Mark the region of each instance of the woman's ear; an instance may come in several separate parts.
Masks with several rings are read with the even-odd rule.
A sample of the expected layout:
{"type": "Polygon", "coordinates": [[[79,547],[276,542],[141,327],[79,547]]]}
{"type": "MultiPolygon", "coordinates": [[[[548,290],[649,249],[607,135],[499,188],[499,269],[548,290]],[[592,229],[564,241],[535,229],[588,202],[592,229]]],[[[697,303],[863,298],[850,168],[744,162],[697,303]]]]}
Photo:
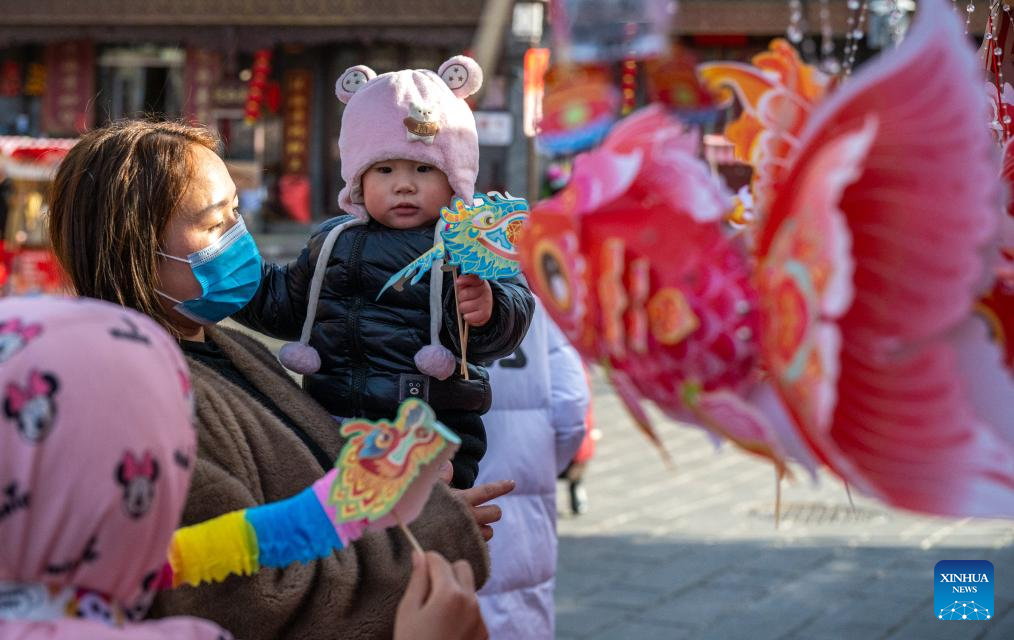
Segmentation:
{"type": "Polygon", "coordinates": [[[376,73],[370,68],[364,65],[357,65],[347,69],[339,78],[336,83],[335,89],[336,97],[343,103],[347,104],[353,95],[366,84],[371,80],[376,77],[376,73]]]}
{"type": "Polygon", "coordinates": [[[483,81],[483,73],[477,62],[471,58],[463,55],[458,55],[447,60],[439,67],[438,74],[451,90],[459,98],[464,99],[478,91],[483,81]]]}

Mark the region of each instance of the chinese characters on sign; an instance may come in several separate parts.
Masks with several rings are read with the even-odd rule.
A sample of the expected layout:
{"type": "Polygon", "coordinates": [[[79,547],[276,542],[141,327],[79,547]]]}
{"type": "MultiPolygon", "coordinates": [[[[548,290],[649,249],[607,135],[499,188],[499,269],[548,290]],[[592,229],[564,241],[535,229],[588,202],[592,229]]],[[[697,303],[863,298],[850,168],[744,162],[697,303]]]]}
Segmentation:
{"type": "Polygon", "coordinates": [[[302,174],[307,173],[309,150],[310,102],[312,83],[312,76],[308,70],[290,70],[285,73],[283,90],[284,98],[284,172],[288,174],[302,174]]]}
{"type": "Polygon", "coordinates": [[[95,72],[95,56],[93,44],[89,41],[70,41],[48,45],[45,53],[46,81],[43,103],[43,130],[50,135],[78,135],[92,126],[94,115],[93,103],[95,72]]]}
{"type": "Polygon", "coordinates": [[[279,181],[279,194],[281,202],[291,217],[298,221],[306,223],[311,220],[310,188],[309,179],[309,154],[310,106],[312,95],[312,73],[307,69],[294,69],[286,72],[283,79],[284,113],[283,146],[283,176],[279,181]]]}
{"type": "Polygon", "coordinates": [[[184,74],[185,98],[184,114],[187,120],[201,124],[209,124],[211,121],[213,102],[213,89],[219,82],[220,58],[217,52],[204,49],[188,48],[186,54],[186,62],[184,74]]]}

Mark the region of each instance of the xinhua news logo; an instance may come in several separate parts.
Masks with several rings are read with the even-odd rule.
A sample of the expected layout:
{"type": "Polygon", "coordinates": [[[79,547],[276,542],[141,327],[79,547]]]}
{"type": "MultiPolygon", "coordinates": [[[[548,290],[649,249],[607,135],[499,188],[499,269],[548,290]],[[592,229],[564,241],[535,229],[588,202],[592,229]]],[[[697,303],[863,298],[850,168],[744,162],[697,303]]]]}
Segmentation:
{"type": "Polygon", "coordinates": [[[935,616],[940,620],[956,620],[961,621],[990,620],[994,612],[994,568],[991,562],[983,560],[945,560],[937,563],[934,570],[934,598],[935,616]]]}

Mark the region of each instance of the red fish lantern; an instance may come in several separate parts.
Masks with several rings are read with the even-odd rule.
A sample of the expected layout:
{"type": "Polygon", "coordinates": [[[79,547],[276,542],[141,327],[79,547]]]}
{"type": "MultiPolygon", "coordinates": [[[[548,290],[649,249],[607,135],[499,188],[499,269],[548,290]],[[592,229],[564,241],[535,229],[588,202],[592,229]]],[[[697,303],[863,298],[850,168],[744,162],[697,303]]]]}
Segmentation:
{"type": "MultiPolygon", "coordinates": [[[[787,460],[824,465],[858,490],[900,508],[945,515],[1014,517],[1014,376],[976,309],[981,292],[1004,280],[993,268],[1000,234],[999,173],[987,127],[975,115],[986,112],[976,60],[950,10],[939,0],[927,0],[906,40],[824,97],[824,86],[782,53],[759,60],[783,68],[785,75],[737,68],[729,81],[752,87],[738,94],[750,103],[732,139],[748,153],[758,176],[753,185],[758,215],[746,248],[724,234],[721,220],[731,203],[674,124],[658,109],[645,110],[616,127],[599,150],[577,158],[571,183],[551,200],[535,204],[521,244],[522,266],[534,290],[586,359],[603,363],[639,422],[648,423],[641,399],[773,460],[781,473],[787,460]]],[[[1000,325],[1009,327],[1009,306],[994,306],[1000,325]]]]}

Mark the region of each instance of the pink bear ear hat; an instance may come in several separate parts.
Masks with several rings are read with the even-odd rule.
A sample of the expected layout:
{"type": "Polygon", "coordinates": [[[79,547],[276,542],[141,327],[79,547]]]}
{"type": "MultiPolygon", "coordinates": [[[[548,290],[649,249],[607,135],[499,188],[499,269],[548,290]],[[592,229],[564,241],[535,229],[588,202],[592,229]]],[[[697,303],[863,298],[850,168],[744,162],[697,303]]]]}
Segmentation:
{"type": "MultiPolygon", "coordinates": [[[[326,264],[337,237],[347,228],[367,223],[369,216],[364,205],[361,181],[363,173],[375,163],[386,160],[405,159],[432,165],[445,173],[455,195],[469,202],[473,199],[479,161],[479,146],[474,117],[465,100],[482,86],[483,73],[474,59],[459,55],[446,60],[435,73],[429,70],[403,70],[378,76],[369,67],[358,65],[347,69],[336,82],[336,95],[345,105],[339,139],[342,177],[346,184],[339,195],[339,206],[356,218],[332,228],[322,247],[311,285],[306,318],[299,342],[285,344],[278,355],[282,364],[299,374],[315,373],[321,365],[319,354],[308,344],[326,264]]],[[[452,375],[455,368],[455,356],[440,344],[442,282],[442,261],[435,261],[430,278],[430,343],[416,354],[415,362],[421,372],[442,380],[452,375]]],[[[434,243],[440,238],[436,230],[434,243]]]]}

